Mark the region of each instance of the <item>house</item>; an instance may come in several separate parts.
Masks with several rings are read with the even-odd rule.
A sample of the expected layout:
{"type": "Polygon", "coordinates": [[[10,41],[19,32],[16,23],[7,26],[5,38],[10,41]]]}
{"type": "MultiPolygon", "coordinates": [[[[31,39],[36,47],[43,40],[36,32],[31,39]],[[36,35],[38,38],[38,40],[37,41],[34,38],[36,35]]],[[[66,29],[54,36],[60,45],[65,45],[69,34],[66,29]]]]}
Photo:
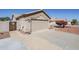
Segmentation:
{"type": "Polygon", "coordinates": [[[16,30],[23,32],[28,32],[26,33],[30,32],[29,33],[40,30],[48,28],[48,20],[51,19],[43,10],[40,10],[32,12],[26,14],[16,15],[13,16],[13,22],[16,23],[16,30]]]}
{"type": "Polygon", "coordinates": [[[64,19],[54,18],[53,20],[53,18],[49,20],[49,29],[52,29],[54,27],[60,27],[56,24],[60,24],[61,25],[62,24],[67,25],[67,23],[66,19],[64,19]]]}

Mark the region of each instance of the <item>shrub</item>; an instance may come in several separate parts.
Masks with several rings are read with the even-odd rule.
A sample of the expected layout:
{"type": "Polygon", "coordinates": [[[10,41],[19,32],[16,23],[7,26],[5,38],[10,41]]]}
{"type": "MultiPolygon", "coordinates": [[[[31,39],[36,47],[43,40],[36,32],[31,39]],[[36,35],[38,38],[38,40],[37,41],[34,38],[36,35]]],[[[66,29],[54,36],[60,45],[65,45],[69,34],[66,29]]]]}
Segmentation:
{"type": "Polygon", "coordinates": [[[77,25],[78,23],[77,19],[72,19],[71,24],[73,25],[77,25]]]}
{"type": "Polygon", "coordinates": [[[8,17],[2,17],[1,16],[0,21],[7,21],[11,19],[8,17]]]}

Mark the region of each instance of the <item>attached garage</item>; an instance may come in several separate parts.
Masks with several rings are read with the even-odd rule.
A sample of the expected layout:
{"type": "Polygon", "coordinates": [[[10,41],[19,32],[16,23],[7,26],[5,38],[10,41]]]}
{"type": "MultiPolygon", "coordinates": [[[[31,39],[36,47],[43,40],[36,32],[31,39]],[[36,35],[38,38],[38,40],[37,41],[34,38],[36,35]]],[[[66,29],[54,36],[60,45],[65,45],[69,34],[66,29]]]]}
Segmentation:
{"type": "Polygon", "coordinates": [[[37,10],[39,11],[35,11],[27,14],[24,14],[17,16],[15,14],[13,19],[17,22],[17,30],[24,32],[31,32],[29,33],[36,31],[37,31],[48,28],[48,20],[51,18],[42,10],[37,10]]]}

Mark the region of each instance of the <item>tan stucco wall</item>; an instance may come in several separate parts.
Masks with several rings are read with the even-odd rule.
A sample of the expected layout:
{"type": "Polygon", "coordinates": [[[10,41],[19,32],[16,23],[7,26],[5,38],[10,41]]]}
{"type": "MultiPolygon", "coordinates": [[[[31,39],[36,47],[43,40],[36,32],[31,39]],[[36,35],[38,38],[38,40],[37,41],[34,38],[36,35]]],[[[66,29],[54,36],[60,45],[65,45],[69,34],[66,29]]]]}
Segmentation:
{"type": "Polygon", "coordinates": [[[24,32],[29,32],[30,30],[30,23],[27,21],[23,21],[19,20],[21,21],[17,21],[17,30],[20,30],[24,32]]]}

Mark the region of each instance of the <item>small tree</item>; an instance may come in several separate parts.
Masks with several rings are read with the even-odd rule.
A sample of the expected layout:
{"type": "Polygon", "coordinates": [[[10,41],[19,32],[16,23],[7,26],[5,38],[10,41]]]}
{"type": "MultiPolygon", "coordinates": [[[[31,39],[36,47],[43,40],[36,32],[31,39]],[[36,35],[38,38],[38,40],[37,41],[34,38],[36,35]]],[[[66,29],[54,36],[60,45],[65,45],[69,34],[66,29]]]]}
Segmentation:
{"type": "Polygon", "coordinates": [[[77,25],[78,23],[77,19],[72,19],[71,24],[73,25],[77,25]]]}

